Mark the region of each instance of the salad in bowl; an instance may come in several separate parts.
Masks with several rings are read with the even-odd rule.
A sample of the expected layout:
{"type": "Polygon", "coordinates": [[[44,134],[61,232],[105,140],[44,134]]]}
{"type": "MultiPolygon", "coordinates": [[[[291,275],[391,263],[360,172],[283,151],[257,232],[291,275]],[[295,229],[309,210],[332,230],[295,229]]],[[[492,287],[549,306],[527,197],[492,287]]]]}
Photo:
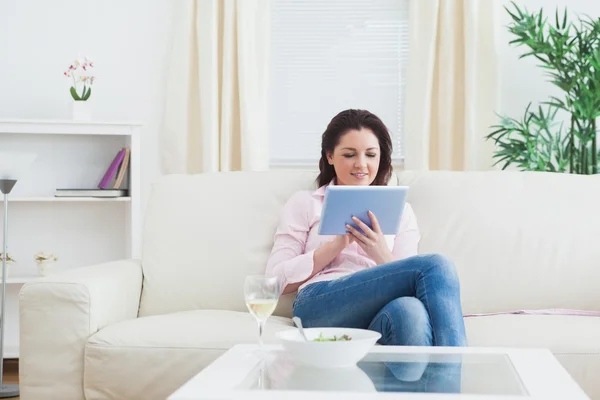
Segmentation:
{"type": "Polygon", "coordinates": [[[381,337],[380,333],[370,330],[350,328],[328,328],[303,328],[306,340],[298,328],[278,332],[277,336],[284,348],[297,363],[307,366],[322,368],[334,368],[353,367],[363,358],[381,337]]]}

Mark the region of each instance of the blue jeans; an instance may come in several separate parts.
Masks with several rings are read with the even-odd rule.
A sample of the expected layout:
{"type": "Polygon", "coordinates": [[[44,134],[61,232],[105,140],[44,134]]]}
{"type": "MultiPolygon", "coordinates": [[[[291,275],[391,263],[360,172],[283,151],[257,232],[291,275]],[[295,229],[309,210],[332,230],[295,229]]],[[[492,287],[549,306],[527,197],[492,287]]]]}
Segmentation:
{"type": "Polygon", "coordinates": [[[367,269],[334,280],[313,283],[302,289],[296,297],[293,307],[293,314],[301,318],[304,327],[343,327],[367,329],[380,332],[382,336],[379,343],[385,345],[442,346],[466,346],[466,338],[461,305],[459,280],[453,263],[443,256],[436,254],[416,256],[367,269]]]}

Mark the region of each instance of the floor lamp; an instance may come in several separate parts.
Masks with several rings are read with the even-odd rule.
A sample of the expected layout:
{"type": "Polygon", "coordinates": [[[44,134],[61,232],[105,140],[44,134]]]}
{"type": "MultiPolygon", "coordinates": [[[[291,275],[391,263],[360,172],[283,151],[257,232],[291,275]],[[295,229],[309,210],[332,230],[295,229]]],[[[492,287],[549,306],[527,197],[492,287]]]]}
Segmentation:
{"type": "Polygon", "coordinates": [[[7,248],[8,226],[8,195],[12,190],[20,176],[26,171],[36,158],[36,154],[8,152],[10,153],[0,153],[0,191],[3,195],[3,207],[4,211],[3,222],[2,273],[1,298],[0,331],[0,398],[6,398],[19,396],[19,385],[15,384],[5,384],[3,381],[4,363],[4,333],[5,329],[6,277],[7,248]]]}

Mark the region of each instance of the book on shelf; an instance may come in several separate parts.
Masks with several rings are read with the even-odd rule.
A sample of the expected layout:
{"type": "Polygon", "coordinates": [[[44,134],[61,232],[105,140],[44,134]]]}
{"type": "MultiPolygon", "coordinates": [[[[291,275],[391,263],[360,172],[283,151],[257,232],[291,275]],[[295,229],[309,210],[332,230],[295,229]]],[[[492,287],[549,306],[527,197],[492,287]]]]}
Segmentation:
{"type": "Polygon", "coordinates": [[[125,148],[125,153],[124,155],[114,182],[112,189],[119,189],[121,186],[123,182],[126,173],[128,169],[129,162],[130,156],[130,148],[125,148]]]}
{"type": "Polygon", "coordinates": [[[55,193],[55,197],[98,197],[103,198],[126,197],[129,192],[127,188],[122,188],[125,177],[127,173],[131,157],[131,152],[130,148],[126,147],[119,150],[102,177],[96,188],[64,188],[56,189],[55,193]]]}
{"type": "Polygon", "coordinates": [[[98,189],[106,190],[107,189],[119,189],[122,184],[130,162],[130,148],[126,147],[121,149],[117,154],[109,166],[98,185],[98,189]]]}
{"type": "Polygon", "coordinates": [[[103,198],[126,197],[128,194],[128,190],[124,189],[69,189],[56,189],[55,193],[55,197],[96,197],[103,198]]]}

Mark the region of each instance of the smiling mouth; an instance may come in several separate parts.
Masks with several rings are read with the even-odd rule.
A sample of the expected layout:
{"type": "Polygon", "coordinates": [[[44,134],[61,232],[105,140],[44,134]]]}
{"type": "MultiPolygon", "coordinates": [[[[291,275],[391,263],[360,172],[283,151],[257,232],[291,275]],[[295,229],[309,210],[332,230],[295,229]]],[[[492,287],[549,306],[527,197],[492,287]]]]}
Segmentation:
{"type": "Polygon", "coordinates": [[[366,173],[352,173],[351,175],[358,178],[363,178],[369,175],[366,173]]]}

